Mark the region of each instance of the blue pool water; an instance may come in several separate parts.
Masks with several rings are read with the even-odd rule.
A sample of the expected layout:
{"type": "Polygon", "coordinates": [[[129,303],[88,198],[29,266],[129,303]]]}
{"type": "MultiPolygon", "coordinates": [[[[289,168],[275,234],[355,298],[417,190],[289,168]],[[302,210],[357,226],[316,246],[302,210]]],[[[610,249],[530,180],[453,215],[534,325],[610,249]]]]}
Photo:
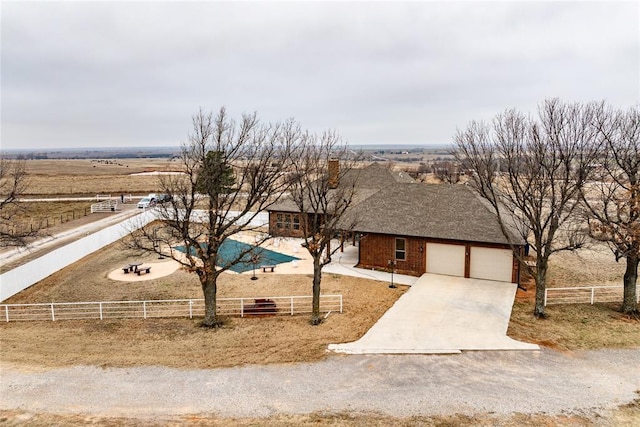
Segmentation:
{"type": "MultiPolygon", "coordinates": [[[[295,257],[284,254],[234,240],[226,239],[221,246],[218,253],[219,259],[218,266],[222,266],[234,259],[243,251],[253,248],[253,254],[257,255],[258,261],[255,268],[259,268],[262,265],[275,265],[300,259],[295,257]]],[[[251,260],[251,254],[247,254],[243,257],[243,261],[231,267],[230,270],[240,273],[252,270],[254,266],[251,260]]],[[[186,253],[185,246],[177,246],[175,249],[186,253]]],[[[191,249],[191,253],[195,254],[195,250],[191,249]]]]}

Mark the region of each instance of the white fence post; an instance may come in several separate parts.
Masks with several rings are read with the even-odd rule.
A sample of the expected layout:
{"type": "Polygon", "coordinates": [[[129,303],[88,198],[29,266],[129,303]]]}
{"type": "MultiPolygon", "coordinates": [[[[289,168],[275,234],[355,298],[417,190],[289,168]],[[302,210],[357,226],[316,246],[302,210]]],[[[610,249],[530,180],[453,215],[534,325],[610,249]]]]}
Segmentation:
{"type": "Polygon", "coordinates": [[[143,318],[146,319],[147,317],[146,305],[146,301],[143,301],[143,318]]]}
{"type": "Polygon", "coordinates": [[[244,317],[244,300],[242,297],[240,300],[240,316],[243,317],[244,317]]]}
{"type": "Polygon", "coordinates": [[[544,295],[544,306],[548,305],[547,304],[547,293],[548,289],[545,288],[544,295]]]}
{"type": "Polygon", "coordinates": [[[101,301],[99,304],[99,308],[100,320],[103,320],[103,305],[101,301]]]}
{"type": "Polygon", "coordinates": [[[290,310],[292,317],[294,314],[294,303],[293,296],[291,296],[290,303],[290,310]]]}
{"type": "Polygon", "coordinates": [[[341,295],[339,296],[340,304],[340,313],[343,313],[343,296],[341,295]]]}
{"type": "Polygon", "coordinates": [[[192,319],[193,317],[193,301],[191,300],[189,300],[189,318],[192,319]]]}
{"type": "Polygon", "coordinates": [[[590,302],[592,306],[594,303],[594,296],[595,292],[595,288],[594,286],[591,290],[591,295],[590,302]]]}
{"type": "Polygon", "coordinates": [[[52,321],[55,321],[55,316],[54,305],[55,304],[51,303],[51,309],[52,321]]]}
{"type": "Polygon", "coordinates": [[[8,306],[5,306],[5,312],[6,322],[9,322],[9,311],[8,306]]]}

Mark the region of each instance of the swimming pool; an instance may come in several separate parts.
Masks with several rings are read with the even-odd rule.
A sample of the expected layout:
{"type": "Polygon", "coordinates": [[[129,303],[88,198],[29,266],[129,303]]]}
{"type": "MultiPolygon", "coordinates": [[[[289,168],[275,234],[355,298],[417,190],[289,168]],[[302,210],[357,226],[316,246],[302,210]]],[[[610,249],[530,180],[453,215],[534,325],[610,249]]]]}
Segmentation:
{"type": "MultiPolygon", "coordinates": [[[[238,256],[242,252],[253,248],[253,253],[257,256],[258,260],[255,267],[258,268],[262,265],[275,265],[300,259],[298,258],[270,250],[230,239],[226,239],[221,246],[218,253],[219,259],[218,266],[224,265],[238,256]]],[[[235,272],[240,273],[252,270],[254,266],[251,260],[251,253],[244,256],[241,262],[231,267],[230,270],[235,272]]],[[[177,246],[176,249],[182,252],[186,252],[185,246],[177,246]]],[[[195,254],[193,248],[191,253],[195,254]]]]}

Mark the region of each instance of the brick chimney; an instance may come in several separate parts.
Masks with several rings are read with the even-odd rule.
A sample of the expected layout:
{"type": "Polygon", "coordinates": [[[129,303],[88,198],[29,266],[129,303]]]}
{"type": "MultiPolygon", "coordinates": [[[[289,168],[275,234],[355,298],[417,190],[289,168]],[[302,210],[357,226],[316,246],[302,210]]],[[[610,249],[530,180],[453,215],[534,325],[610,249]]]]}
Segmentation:
{"type": "Polygon", "coordinates": [[[339,183],[339,179],[340,167],[338,159],[330,159],[328,163],[328,171],[329,179],[328,177],[329,189],[336,189],[339,183]]]}

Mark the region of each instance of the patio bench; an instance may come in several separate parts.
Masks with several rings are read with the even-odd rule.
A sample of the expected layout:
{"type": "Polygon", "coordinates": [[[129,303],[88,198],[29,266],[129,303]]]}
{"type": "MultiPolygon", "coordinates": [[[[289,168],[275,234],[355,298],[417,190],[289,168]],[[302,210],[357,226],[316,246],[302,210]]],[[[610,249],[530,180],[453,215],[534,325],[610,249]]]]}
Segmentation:
{"type": "Polygon", "coordinates": [[[136,273],[140,276],[143,272],[146,273],[150,273],[151,267],[152,266],[138,266],[136,273]]]}
{"type": "Polygon", "coordinates": [[[266,273],[268,268],[269,270],[270,268],[270,272],[274,272],[275,266],[276,265],[262,265],[261,267],[262,271],[266,273]]]}

